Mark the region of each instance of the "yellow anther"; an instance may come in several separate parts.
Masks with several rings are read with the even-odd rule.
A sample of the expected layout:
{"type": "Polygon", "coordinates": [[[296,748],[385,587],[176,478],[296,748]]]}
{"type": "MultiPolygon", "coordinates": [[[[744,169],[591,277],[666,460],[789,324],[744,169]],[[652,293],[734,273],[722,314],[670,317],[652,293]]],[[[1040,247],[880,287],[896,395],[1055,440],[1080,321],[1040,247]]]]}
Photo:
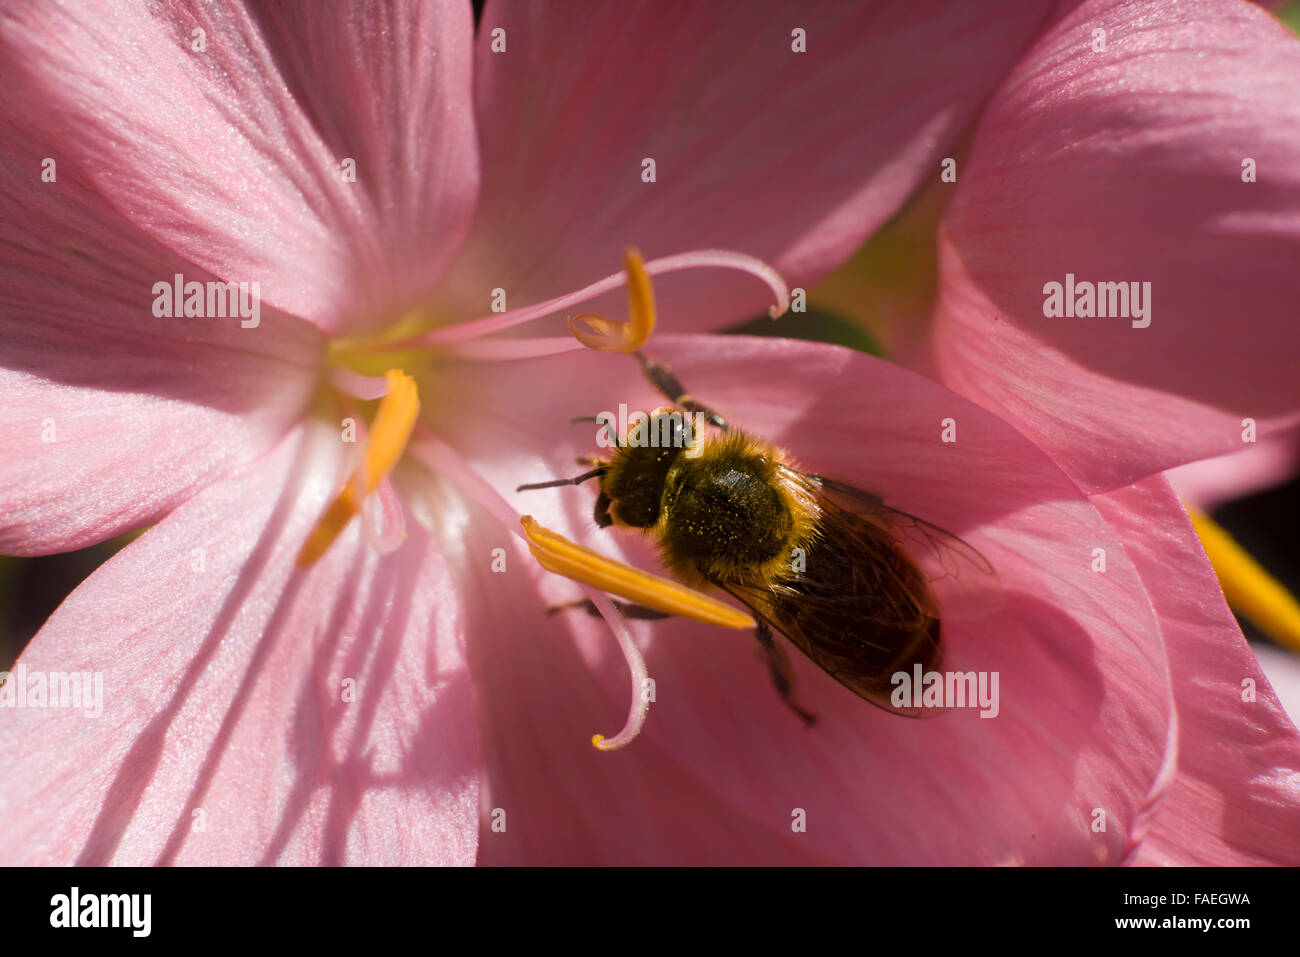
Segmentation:
{"type": "Polygon", "coordinates": [[[1199,510],[1187,507],[1188,514],[1218,577],[1225,597],[1233,609],[1275,641],[1300,653],[1300,603],[1220,526],[1199,510]]]}
{"type": "Polygon", "coordinates": [[[751,616],[733,607],[671,580],[655,576],[582,547],[547,529],[526,514],[521,519],[532,554],[545,569],[619,597],[663,612],[734,629],[754,628],[756,624],[751,616]]]}
{"type": "Polygon", "coordinates": [[[629,353],[640,349],[649,338],[655,327],[656,315],[652,285],[639,252],[630,247],[625,253],[625,267],[628,278],[628,320],[623,322],[594,313],[586,313],[569,319],[571,333],[584,345],[596,351],[629,353]],[[580,328],[579,323],[585,324],[588,328],[580,328]]]}
{"type": "Polygon", "coordinates": [[[310,566],[323,555],[352,518],[358,513],[364,500],[396,466],[405,450],[417,418],[420,406],[415,380],[398,369],[389,369],[386,374],[388,392],[382,399],[374,421],[370,429],[368,445],[359,476],[353,476],[315,526],[299,553],[296,561],[299,566],[310,566]]]}

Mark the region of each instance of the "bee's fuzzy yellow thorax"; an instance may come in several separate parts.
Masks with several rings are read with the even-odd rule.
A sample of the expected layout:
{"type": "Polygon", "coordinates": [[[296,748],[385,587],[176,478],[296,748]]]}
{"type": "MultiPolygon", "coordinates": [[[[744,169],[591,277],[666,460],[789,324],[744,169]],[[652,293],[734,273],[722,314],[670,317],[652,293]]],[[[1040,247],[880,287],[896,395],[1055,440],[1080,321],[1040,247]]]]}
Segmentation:
{"type": "Polygon", "coordinates": [[[751,584],[770,584],[796,576],[799,556],[807,554],[818,537],[820,510],[803,488],[782,480],[781,467],[794,468],[785,450],[736,430],[707,438],[697,458],[676,458],[665,478],[661,508],[653,532],[660,544],[664,563],[685,581],[699,585],[723,580],[751,584]]]}

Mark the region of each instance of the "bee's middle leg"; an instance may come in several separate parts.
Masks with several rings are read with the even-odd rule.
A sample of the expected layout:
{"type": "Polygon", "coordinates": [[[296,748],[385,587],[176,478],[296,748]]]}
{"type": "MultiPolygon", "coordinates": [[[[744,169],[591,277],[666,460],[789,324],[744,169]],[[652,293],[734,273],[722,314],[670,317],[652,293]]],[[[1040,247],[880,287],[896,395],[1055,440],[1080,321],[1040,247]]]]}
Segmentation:
{"type": "MultiPolygon", "coordinates": [[[[672,617],[670,613],[636,604],[619,601],[613,601],[614,605],[625,617],[636,620],[657,620],[672,617]]],[[[600,611],[590,599],[579,599],[574,601],[557,605],[548,606],[545,610],[548,615],[552,615],[562,611],[574,609],[581,609],[596,617],[600,617],[600,611]]]]}
{"type": "Polygon", "coordinates": [[[714,410],[696,401],[687,391],[667,366],[654,360],[648,358],[638,351],[635,355],[640,363],[647,378],[663,396],[684,410],[701,415],[709,424],[720,430],[729,428],[724,418],[714,410]]]}
{"type": "Polygon", "coordinates": [[[809,726],[815,725],[817,721],[816,715],[802,707],[793,697],[794,681],[793,670],[783,647],[777,643],[767,622],[760,619],[755,633],[767,663],[774,686],[784,702],[809,726]]]}

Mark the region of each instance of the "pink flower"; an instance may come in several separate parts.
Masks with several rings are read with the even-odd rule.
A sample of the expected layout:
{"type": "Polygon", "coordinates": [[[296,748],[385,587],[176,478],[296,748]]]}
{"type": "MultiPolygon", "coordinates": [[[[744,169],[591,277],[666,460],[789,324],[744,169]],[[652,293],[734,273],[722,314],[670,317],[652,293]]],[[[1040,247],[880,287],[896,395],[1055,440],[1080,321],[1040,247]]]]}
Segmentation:
{"type": "MultiPolygon", "coordinates": [[[[801,282],[827,271],[900,203],[1029,35],[1038,14],[992,18],[959,11],[942,24],[893,13],[801,15],[830,72],[793,53],[790,28],[772,16],[733,17],[700,7],[668,20],[657,11],[492,8],[474,42],[468,5],[436,3],[247,9],[236,5],[179,5],[154,13],[130,3],[59,6],[21,2],[3,12],[7,79],[0,93],[0,158],[6,178],[4,334],[5,551],[29,555],[77,547],[156,521],[64,604],[21,659],[27,669],[104,672],[109,680],[103,720],[88,721],[55,709],[16,710],[5,717],[5,859],[59,861],[473,861],[479,833],[481,775],[475,699],[466,665],[471,619],[539,572],[518,555],[495,591],[454,580],[479,570],[490,554],[461,548],[483,532],[484,513],[407,456],[375,495],[389,518],[369,523],[387,549],[401,505],[410,538],[386,558],[367,546],[355,520],[305,573],[293,559],[354,468],[331,405],[334,388],[373,389],[333,363],[346,338],[381,331],[404,318],[414,333],[485,313],[499,287],[514,306],[561,294],[606,272],[629,241],[656,255],[713,243],[763,255],[801,282]],[[259,282],[262,306],[256,329],[214,320],[161,320],[149,312],[149,291],[180,273],[186,281],[259,282]],[[801,160],[807,147],[825,154],[812,170],[801,160]],[[890,104],[863,123],[861,106],[890,104]],[[499,27],[507,52],[491,51],[499,27]]],[[[757,302],[757,283],[665,281],[659,295],[676,328],[738,319],[757,302]]],[[[470,422],[446,417],[453,399],[476,406],[482,390],[444,394],[456,374],[472,385],[490,367],[452,364],[419,378],[423,428],[450,438],[470,422]]],[[[524,437],[493,425],[494,447],[522,472],[555,450],[561,423],[538,415],[524,437]]],[[[536,406],[538,373],[514,363],[503,395],[517,412],[536,406]]],[[[534,598],[515,613],[511,634],[589,623],[546,623],[534,598]]],[[[584,737],[553,745],[590,753],[584,737]]]]}
{"type": "MultiPolygon", "coordinates": [[[[565,534],[652,568],[645,544],[590,532],[586,490],[508,493],[517,483],[567,474],[593,437],[566,420],[605,409],[659,404],[629,359],[570,350],[571,340],[482,337],[568,307],[633,242],[662,267],[750,262],[732,253],[663,258],[707,246],[759,255],[804,284],[833,267],[915,187],[1033,31],[1038,13],[992,17],[959,5],[937,20],[890,13],[799,15],[823,59],[798,59],[784,17],[693,8],[667,24],[658,10],[491,8],[474,40],[467,6],[431,4],[255,10],[202,4],[150,16],[132,4],[71,8],[26,3],[1,13],[8,77],[0,92],[4,275],[4,550],[25,555],[74,548],[153,523],[68,598],[21,657],[28,671],[103,674],[104,712],[95,718],[52,706],[14,709],[0,727],[0,858],[8,862],[431,862],[642,861],[1117,862],[1132,855],[1170,781],[1177,740],[1159,604],[1107,518],[1040,449],[996,416],[905,370],[827,346],[697,335],[656,337],[650,349],[707,400],[817,470],[849,479],[964,536],[995,564],[1007,595],[993,618],[952,621],[947,637],[954,664],[1003,676],[998,719],[969,711],[909,722],[873,710],[801,660],[797,680],[822,721],[811,734],[774,697],[748,637],[689,622],[664,629],[632,623],[659,691],[641,739],[614,755],[586,743],[621,713],[629,678],[603,624],[582,614],[543,615],[546,603],[575,598],[576,585],[541,571],[498,520],[498,491],[565,534]],[[153,316],[148,290],[180,273],[189,281],[260,282],[259,323],[153,316]],[[361,469],[339,430],[343,416],[371,434],[361,469]],[[400,356],[371,351],[362,340],[382,332],[411,337],[400,356]],[[799,110],[798,136],[784,139],[772,119],[799,110]],[[516,311],[482,318],[498,288],[516,311]],[[363,376],[401,364],[412,378],[363,376]],[[959,441],[943,442],[939,423],[951,418],[959,441]],[[360,403],[387,390],[377,416],[360,403]]],[[[659,302],[672,329],[699,329],[751,313],[762,288],[750,278],[699,270],[664,277],[659,302]]]]}

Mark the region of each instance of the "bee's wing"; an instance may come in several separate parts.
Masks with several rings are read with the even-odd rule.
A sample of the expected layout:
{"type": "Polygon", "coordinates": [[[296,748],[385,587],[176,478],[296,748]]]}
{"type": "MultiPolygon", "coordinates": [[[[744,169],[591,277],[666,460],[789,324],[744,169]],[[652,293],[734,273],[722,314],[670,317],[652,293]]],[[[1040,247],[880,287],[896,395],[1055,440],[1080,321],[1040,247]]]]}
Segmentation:
{"type": "MultiPolygon", "coordinates": [[[[893,675],[902,670],[910,675],[917,664],[926,672],[940,667],[939,609],[932,589],[890,524],[864,507],[850,508],[824,501],[817,478],[783,468],[781,479],[791,491],[818,503],[823,515],[818,539],[793,577],[767,584],[717,583],[776,629],[820,668],[861,697],[894,714],[916,715],[922,711],[892,706],[893,675]]],[[[892,510],[881,513],[892,519],[892,510]]]]}
{"type": "Polygon", "coordinates": [[[889,699],[894,686],[890,677],[899,670],[912,672],[912,662],[922,664],[923,671],[934,671],[939,665],[938,621],[929,618],[930,627],[901,632],[891,617],[851,594],[832,596],[792,589],[786,586],[765,587],[726,582],[718,585],[768,623],[826,673],[860,697],[890,713],[909,717],[934,716],[938,710],[894,706],[889,699]]]}
{"type": "Polygon", "coordinates": [[[821,476],[795,473],[816,492],[825,525],[831,526],[854,523],[849,517],[869,523],[888,533],[903,549],[933,588],[939,604],[936,616],[945,619],[968,619],[986,616],[1001,607],[1004,597],[1000,580],[990,562],[970,544],[925,520],[887,505],[879,496],[843,482],[821,476]]]}

